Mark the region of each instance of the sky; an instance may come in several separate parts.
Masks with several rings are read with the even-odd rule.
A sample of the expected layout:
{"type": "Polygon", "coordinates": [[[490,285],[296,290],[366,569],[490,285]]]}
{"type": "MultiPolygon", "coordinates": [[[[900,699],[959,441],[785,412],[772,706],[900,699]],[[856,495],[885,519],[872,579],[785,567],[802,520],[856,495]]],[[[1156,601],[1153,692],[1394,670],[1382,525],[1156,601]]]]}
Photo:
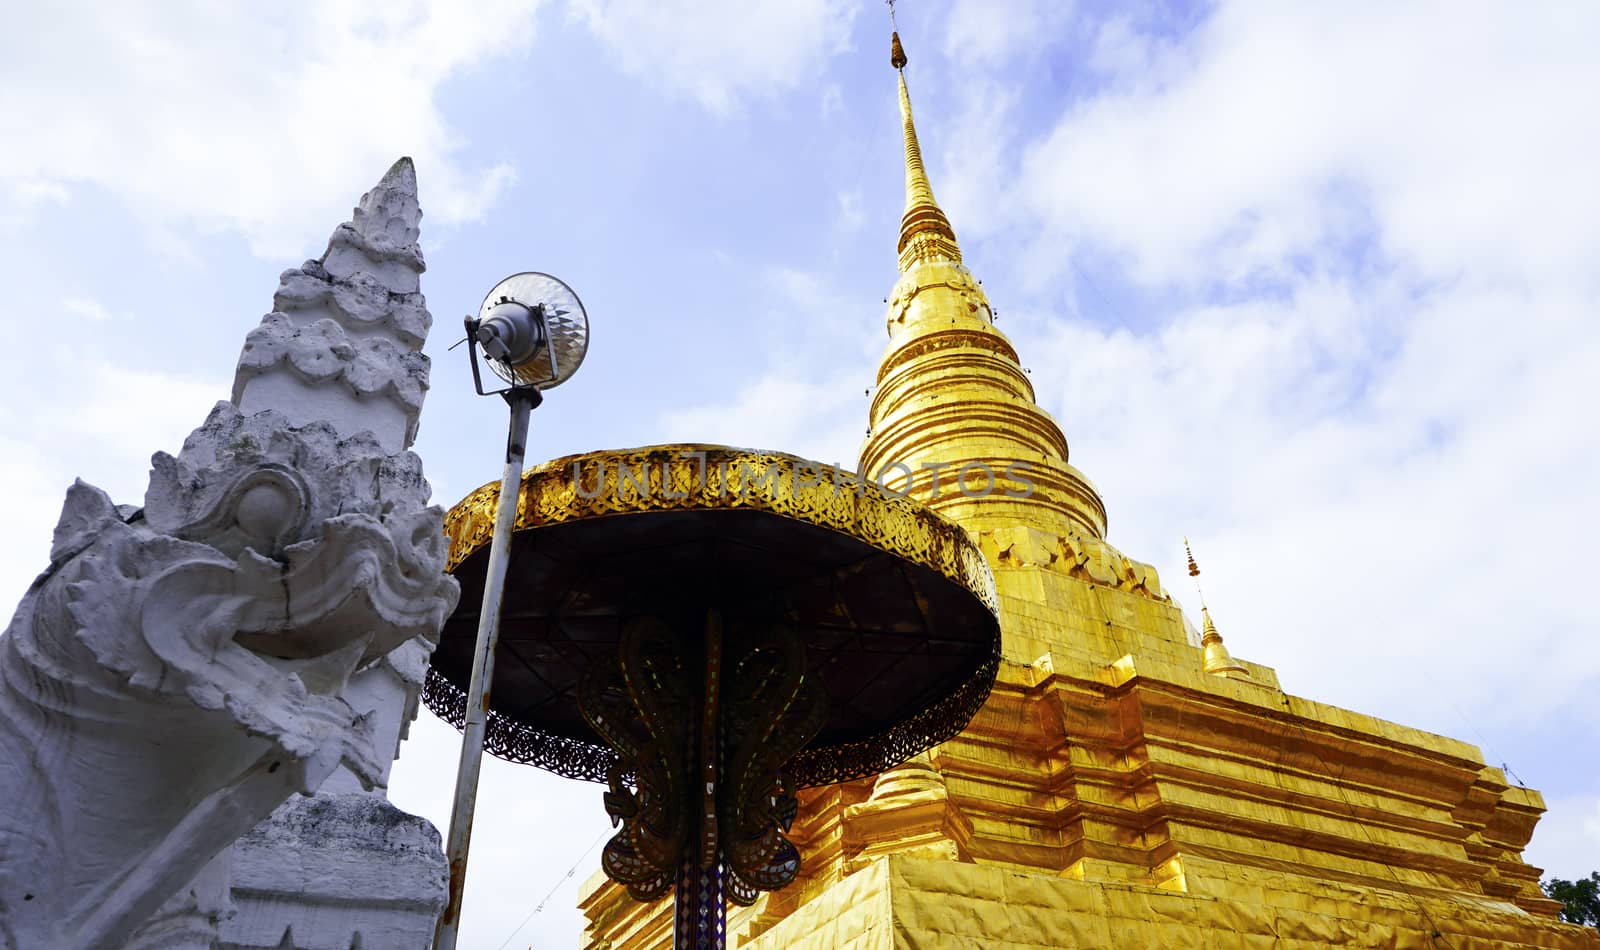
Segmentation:
{"type": "MultiPolygon", "coordinates": [[[[1597,4],[1105,3],[1059,0],[899,0],[908,78],[933,186],[1040,394],[1107,503],[1112,543],[1157,567],[1177,599],[1190,603],[1181,538],[1193,539],[1213,616],[1235,655],[1275,667],[1287,691],[1463,739],[1543,793],[1549,807],[1526,859],[1569,879],[1600,868],[1600,639],[1594,606],[1600,439],[1592,408],[1600,361],[1600,126],[1597,4]]],[[[394,0],[377,8],[349,1],[242,3],[15,4],[0,42],[0,488],[13,528],[0,556],[0,602],[14,602],[43,565],[65,487],[77,476],[137,505],[154,450],[174,451],[229,389],[242,338],[268,311],[279,272],[319,253],[358,197],[402,154],[417,161],[434,371],[416,448],[442,505],[499,476],[504,407],[472,394],[458,324],[500,277],[527,269],[560,275],[585,301],[594,340],[582,371],[534,413],[530,458],[679,440],[761,446],[852,466],[864,431],[903,199],[898,115],[882,4],[839,0],[394,0]]],[[[465,909],[462,947],[573,946],[577,884],[597,868],[602,789],[494,761],[487,765],[465,909]]],[[[395,767],[391,799],[445,827],[458,742],[454,732],[424,712],[395,767]]]]}

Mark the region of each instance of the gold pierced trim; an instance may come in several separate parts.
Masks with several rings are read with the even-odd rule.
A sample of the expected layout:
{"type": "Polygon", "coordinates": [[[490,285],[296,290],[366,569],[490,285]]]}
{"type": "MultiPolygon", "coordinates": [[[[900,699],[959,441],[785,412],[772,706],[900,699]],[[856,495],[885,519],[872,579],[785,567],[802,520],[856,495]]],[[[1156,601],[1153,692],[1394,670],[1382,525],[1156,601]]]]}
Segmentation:
{"type": "MultiPolygon", "coordinates": [[[[910,498],[899,496],[842,469],[787,454],[713,445],[671,444],[629,449],[592,452],[555,459],[528,470],[523,477],[515,530],[618,515],[654,511],[748,510],[763,511],[838,532],[935,571],[966,588],[998,616],[994,579],[977,544],[962,528],[910,498]]],[[[491,482],[474,491],[447,512],[443,528],[450,542],[448,571],[491,542],[500,484],[491,482]]]]}

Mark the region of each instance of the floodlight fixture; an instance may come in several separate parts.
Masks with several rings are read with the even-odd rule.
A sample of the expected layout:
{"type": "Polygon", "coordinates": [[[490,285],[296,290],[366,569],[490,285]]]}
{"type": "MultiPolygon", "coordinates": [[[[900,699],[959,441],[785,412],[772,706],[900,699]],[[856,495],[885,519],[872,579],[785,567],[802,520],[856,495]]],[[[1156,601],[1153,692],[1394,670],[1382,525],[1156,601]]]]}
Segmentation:
{"type": "Polygon", "coordinates": [[[500,281],[485,298],[477,315],[465,319],[475,385],[480,394],[489,395],[483,388],[477,355],[480,348],[492,371],[512,387],[544,391],[559,385],[575,373],[587,353],[589,334],[586,313],[577,295],[562,281],[545,273],[523,272],[500,281]]]}

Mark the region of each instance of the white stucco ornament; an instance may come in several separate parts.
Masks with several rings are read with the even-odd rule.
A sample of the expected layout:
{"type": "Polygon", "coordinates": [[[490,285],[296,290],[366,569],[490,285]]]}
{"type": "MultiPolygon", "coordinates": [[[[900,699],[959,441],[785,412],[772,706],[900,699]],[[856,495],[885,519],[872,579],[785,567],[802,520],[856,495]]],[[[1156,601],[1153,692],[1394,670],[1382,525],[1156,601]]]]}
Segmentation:
{"type": "MultiPolygon", "coordinates": [[[[428,372],[419,350],[429,322],[418,288],[416,181],[408,160],[401,160],[338,231],[324,259],[286,274],[274,310],[249,337],[232,403],[220,403],[175,456],[156,454],[143,508],[118,507],[105,493],[80,481],[68,490],[47,569],[26,593],[0,643],[0,933],[5,950],[218,946],[218,925],[232,914],[229,847],[293,795],[314,793],[337,770],[369,789],[385,783],[402,709],[388,712],[356,699],[353,686],[405,646],[407,669],[424,657],[459,592],[445,572],[441,509],[430,506],[420,460],[409,452],[428,372]]],[[[366,807],[331,801],[306,813],[336,818],[366,807]]],[[[276,832],[258,832],[257,853],[276,832]]]]}

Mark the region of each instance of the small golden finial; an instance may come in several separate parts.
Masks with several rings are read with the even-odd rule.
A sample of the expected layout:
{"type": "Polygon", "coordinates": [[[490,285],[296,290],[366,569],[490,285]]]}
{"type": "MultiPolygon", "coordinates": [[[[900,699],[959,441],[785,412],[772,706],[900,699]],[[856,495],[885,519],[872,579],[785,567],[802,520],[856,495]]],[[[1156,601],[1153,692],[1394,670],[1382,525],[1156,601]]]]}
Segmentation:
{"type": "MultiPolygon", "coordinates": [[[[906,174],[906,209],[902,218],[897,253],[902,274],[918,263],[936,261],[961,262],[961,252],[949,220],[935,200],[923,161],[912,115],[911,104],[904,73],[907,58],[896,29],[891,36],[891,63],[898,71],[899,97],[903,125],[906,174]]],[[[884,0],[889,6],[893,26],[894,6],[892,0],[884,0]]]]}
{"type": "Polygon", "coordinates": [[[1203,627],[1201,644],[1203,651],[1203,669],[1207,674],[1248,679],[1250,675],[1247,669],[1233,659],[1224,644],[1223,639],[1210,616],[1198,578],[1201,572],[1194,558],[1188,538],[1184,537],[1184,545],[1187,557],[1189,576],[1196,578],[1195,584],[1202,606],[1203,627]]]}
{"type": "MultiPolygon", "coordinates": [[[[1187,557],[1188,569],[1188,575],[1194,578],[1198,578],[1201,572],[1193,555],[1189,541],[1185,535],[1183,541],[1187,557]]],[[[1196,580],[1195,585],[1201,601],[1203,610],[1205,605],[1205,601],[1200,582],[1196,580]]]]}

